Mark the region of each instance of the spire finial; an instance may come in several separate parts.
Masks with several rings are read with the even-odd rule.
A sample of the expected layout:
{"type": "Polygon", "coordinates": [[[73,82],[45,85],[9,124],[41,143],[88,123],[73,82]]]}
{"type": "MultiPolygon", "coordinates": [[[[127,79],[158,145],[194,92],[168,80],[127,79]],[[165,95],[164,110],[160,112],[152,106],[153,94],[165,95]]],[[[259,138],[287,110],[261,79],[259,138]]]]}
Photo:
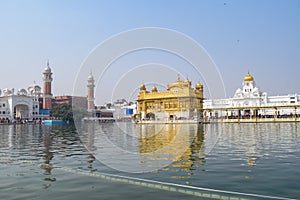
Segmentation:
{"type": "Polygon", "coordinates": [[[180,81],[180,74],[178,74],[177,82],[178,81],[180,81]]]}
{"type": "Polygon", "coordinates": [[[47,61],[47,67],[49,67],[49,58],[47,61]]]}

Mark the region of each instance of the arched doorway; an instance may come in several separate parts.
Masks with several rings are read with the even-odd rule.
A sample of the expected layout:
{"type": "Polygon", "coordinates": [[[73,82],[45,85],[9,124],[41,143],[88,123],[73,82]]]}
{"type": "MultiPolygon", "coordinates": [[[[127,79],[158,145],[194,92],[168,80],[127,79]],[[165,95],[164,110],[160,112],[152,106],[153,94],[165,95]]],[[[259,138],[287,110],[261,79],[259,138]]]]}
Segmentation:
{"type": "Polygon", "coordinates": [[[14,118],[18,120],[27,119],[29,118],[29,109],[28,105],[23,104],[19,104],[15,106],[14,109],[14,118]]]}
{"type": "Polygon", "coordinates": [[[150,113],[147,114],[146,117],[147,118],[151,120],[155,120],[155,114],[150,112],[150,113]]]}

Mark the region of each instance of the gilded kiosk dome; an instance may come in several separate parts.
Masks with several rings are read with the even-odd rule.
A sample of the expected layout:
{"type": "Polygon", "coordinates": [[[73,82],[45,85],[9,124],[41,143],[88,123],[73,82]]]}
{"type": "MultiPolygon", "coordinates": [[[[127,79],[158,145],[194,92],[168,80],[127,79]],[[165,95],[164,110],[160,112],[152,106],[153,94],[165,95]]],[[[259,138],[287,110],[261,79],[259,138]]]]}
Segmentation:
{"type": "Polygon", "coordinates": [[[146,88],[144,84],[143,83],[140,87],[140,90],[146,90],[146,88]]]}
{"type": "Polygon", "coordinates": [[[152,87],[152,92],[158,92],[157,87],[155,86],[152,87]]]}
{"type": "Polygon", "coordinates": [[[204,87],[199,83],[197,83],[195,87],[198,91],[199,90],[204,87]]]}
{"type": "Polygon", "coordinates": [[[244,81],[253,81],[254,79],[249,73],[248,71],[248,74],[244,77],[244,81]]]}

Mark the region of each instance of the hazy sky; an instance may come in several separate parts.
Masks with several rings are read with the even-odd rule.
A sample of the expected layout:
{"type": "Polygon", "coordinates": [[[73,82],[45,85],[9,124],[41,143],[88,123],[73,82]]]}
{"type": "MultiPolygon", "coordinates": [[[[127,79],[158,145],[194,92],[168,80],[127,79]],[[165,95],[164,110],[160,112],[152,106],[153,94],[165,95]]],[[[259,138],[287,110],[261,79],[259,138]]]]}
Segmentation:
{"type": "MultiPolygon", "coordinates": [[[[296,0],[273,0],[225,1],[199,0],[192,1],[130,0],[108,1],[94,0],[64,0],[39,1],[19,0],[0,0],[0,69],[0,88],[26,88],[34,81],[42,85],[42,73],[48,59],[54,74],[53,91],[54,95],[71,95],[73,91],[74,80],[82,64],[96,46],[111,36],[130,29],[146,27],[158,27],[176,30],[192,38],[204,47],[219,69],[225,85],[227,97],[231,97],[237,88],[241,86],[243,78],[249,70],[261,90],[266,92],[270,95],[296,93],[300,94],[299,80],[300,68],[300,1],[296,0]]],[[[107,101],[106,94],[97,93],[96,100],[98,104],[107,101]]],[[[186,74],[191,78],[193,84],[202,79],[189,75],[187,70],[186,74]]],[[[138,88],[134,88],[130,88],[129,93],[138,88]]],[[[184,66],[180,66],[184,75],[184,66]]],[[[107,82],[105,84],[116,84],[107,82]]],[[[172,79],[176,80],[176,76],[172,79]]]]}

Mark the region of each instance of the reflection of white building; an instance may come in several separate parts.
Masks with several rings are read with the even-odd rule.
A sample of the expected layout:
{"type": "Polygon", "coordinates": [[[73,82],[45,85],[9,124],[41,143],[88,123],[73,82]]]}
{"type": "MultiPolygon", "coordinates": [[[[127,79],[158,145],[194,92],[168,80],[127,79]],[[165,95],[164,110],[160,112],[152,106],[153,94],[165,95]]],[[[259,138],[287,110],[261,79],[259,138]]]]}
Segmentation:
{"type": "Polygon", "coordinates": [[[243,85],[242,89],[237,89],[233,97],[226,99],[204,100],[204,113],[206,117],[243,117],[247,116],[249,117],[253,116],[258,117],[262,117],[269,116],[267,117],[291,116],[296,114],[300,114],[300,109],[297,108],[300,107],[300,95],[294,94],[285,95],[279,96],[268,96],[266,92],[262,92],[257,88],[253,77],[248,73],[245,77],[242,85],[243,85]]]}

